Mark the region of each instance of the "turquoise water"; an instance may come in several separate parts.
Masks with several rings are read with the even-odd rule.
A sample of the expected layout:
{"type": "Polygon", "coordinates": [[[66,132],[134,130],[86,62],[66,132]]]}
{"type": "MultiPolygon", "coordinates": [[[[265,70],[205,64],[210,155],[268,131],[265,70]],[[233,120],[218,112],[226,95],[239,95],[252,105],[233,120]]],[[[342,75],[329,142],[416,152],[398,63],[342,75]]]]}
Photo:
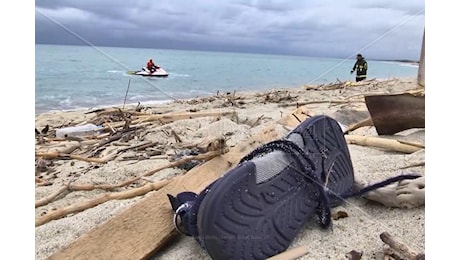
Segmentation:
{"type": "MultiPolygon", "coordinates": [[[[338,79],[343,80],[354,80],[354,76],[349,73],[354,63],[354,59],[345,60],[338,59],[256,54],[154,49],[51,45],[35,45],[35,114],[57,110],[71,110],[81,108],[93,108],[124,104],[142,104],[211,95],[218,91],[223,92],[254,90],[268,90],[277,88],[296,87],[306,84],[317,84],[334,82],[338,79]],[[126,74],[130,70],[139,70],[150,57],[159,65],[169,72],[169,78],[149,78],[126,74]]],[[[369,65],[368,78],[417,77],[417,67],[402,63],[377,61],[368,60],[369,65]]]]}

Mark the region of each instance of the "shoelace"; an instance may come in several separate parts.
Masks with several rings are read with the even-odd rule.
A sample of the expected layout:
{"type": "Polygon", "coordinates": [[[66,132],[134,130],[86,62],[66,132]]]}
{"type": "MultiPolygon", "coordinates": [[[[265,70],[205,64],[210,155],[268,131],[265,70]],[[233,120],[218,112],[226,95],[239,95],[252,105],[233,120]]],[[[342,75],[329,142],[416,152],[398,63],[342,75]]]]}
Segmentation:
{"type": "Polygon", "coordinates": [[[254,150],[246,156],[241,159],[240,163],[251,160],[256,157],[276,150],[284,152],[286,154],[290,155],[295,162],[301,169],[296,171],[316,186],[319,194],[319,202],[318,215],[321,227],[328,227],[331,222],[331,211],[329,203],[329,198],[327,192],[322,183],[321,176],[321,172],[317,172],[316,166],[321,166],[323,162],[315,162],[310,158],[308,157],[304,150],[295,143],[287,139],[280,139],[266,144],[259,147],[254,150]],[[312,165],[312,168],[308,167],[312,165]]]}
{"type": "MultiPolygon", "coordinates": [[[[316,157],[306,153],[297,144],[287,139],[280,139],[268,143],[257,148],[240,160],[239,164],[251,160],[256,157],[278,150],[290,155],[295,162],[302,169],[296,171],[317,187],[319,196],[319,203],[317,211],[321,227],[326,228],[330,226],[331,222],[331,209],[328,197],[333,195],[344,200],[351,197],[361,196],[368,192],[405,179],[415,179],[421,177],[420,175],[407,174],[393,177],[366,187],[356,192],[352,192],[344,194],[338,194],[328,189],[322,183],[326,180],[321,180],[322,172],[317,172],[316,166],[322,166],[322,162],[315,162],[307,156],[316,157]]],[[[172,207],[175,212],[173,222],[176,229],[184,235],[198,237],[197,222],[197,213],[202,200],[215,182],[214,181],[198,195],[194,193],[190,192],[179,193],[176,198],[168,194],[172,207]]]]}

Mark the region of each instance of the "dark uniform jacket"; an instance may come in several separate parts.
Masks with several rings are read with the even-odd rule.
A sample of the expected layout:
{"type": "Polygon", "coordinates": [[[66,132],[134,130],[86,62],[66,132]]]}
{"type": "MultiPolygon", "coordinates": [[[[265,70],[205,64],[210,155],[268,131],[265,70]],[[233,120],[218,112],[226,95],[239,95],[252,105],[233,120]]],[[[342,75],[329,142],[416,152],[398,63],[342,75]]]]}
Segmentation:
{"type": "Polygon", "coordinates": [[[357,60],[354,65],[353,70],[353,71],[357,70],[356,77],[359,78],[366,77],[367,73],[367,67],[368,69],[367,61],[363,58],[364,59],[357,60]]]}

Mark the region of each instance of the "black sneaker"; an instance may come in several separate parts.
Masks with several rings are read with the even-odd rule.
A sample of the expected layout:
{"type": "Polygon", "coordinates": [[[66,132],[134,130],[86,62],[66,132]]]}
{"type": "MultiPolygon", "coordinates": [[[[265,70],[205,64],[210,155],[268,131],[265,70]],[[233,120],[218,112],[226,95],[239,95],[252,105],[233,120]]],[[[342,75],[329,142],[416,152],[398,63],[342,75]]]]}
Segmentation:
{"type": "Polygon", "coordinates": [[[317,215],[321,227],[328,228],[331,223],[331,207],[339,205],[346,197],[361,195],[360,193],[353,193],[354,175],[348,147],[339,124],[332,118],[325,116],[314,116],[304,121],[284,138],[261,146],[242,159],[239,164],[211,184],[198,195],[191,192],[184,192],[174,196],[168,195],[172,207],[175,212],[174,223],[177,230],[186,235],[194,237],[213,259],[265,259],[286,250],[300,230],[313,215],[317,215]]]}

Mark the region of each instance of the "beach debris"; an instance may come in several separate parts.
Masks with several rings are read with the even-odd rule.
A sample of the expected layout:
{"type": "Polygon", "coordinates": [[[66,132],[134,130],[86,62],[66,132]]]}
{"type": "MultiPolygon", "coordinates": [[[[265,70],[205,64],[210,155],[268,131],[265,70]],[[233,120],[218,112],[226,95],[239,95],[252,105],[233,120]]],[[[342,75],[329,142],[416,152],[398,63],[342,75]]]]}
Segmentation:
{"type": "Polygon", "coordinates": [[[300,246],[288,249],[285,251],[281,253],[271,257],[270,257],[265,260],[294,260],[299,258],[303,256],[308,254],[308,247],[304,245],[300,246]]]}
{"type": "Polygon", "coordinates": [[[372,85],[371,84],[375,86],[379,84],[379,81],[376,80],[376,78],[364,80],[359,82],[343,81],[337,78],[336,82],[326,84],[316,85],[304,85],[304,89],[307,90],[331,90],[342,89],[348,87],[359,87],[368,85],[372,85]]]}
{"type": "MultiPolygon", "coordinates": [[[[173,161],[177,161],[187,156],[195,156],[199,154],[199,152],[198,148],[194,148],[192,149],[187,149],[183,150],[176,154],[172,156],[171,160],[173,161]]],[[[184,170],[189,171],[189,170],[203,162],[203,160],[190,160],[186,162],[176,167],[178,167],[184,170]]]]}
{"type": "Polygon", "coordinates": [[[54,166],[54,164],[53,162],[49,160],[42,159],[38,158],[35,163],[36,165],[36,173],[39,173],[48,171],[50,169],[47,167],[51,166],[54,166]]]}
{"type": "Polygon", "coordinates": [[[421,162],[419,162],[407,165],[408,166],[400,167],[400,169],[406,169],[410,168],[417,167],[425,166],[425,161],[421,162]]]}
{"type": "MultiPolygon", "coordinates": [[[[90,230],[87,234],[74,241],[64,248],[52,255],[47,259],[69,259],[79,256],[83,258],[114,259],[114,248],[132,248],[133,242],[136,246],[135,250],[117,250],[116,259],[143,259],[150,258],[168,242],[173,236],[175,229],[171,220],[173,215],[166,194],[176,194],[182,191],[185,186],[192,191],[200,191],[218,178],[233,165],[239,162],[242,157],[260,145],[277,138],[279,133],[275,129],[275,123],[266,128],[260,131],[247,140],[242,142],[224,154],[208,161],[180,176],[174,177],[167,185],[141,200],[126,210],[116,215],[106,222],[101,224],[98,228],[90,230]],[[145,226],[141,223],[150,223],[145,226]],[[102,245],[111,245],[110,247],[102,245]]],[[[54,214],[44,219],[40,219],[39,225],[57,217],[55,213],[48,213],[47,215],[54,214]]],[[[210,157],[213,152],[216,156],[219,151],[211,151],[206,155],[210,157]]],[[[101,202],[101,199],[90,203],[101,202]]],[[[177,163],[185,158],[171,163],[177,163]]],[[[78,208],[75,204],[72,209],[78,208]]],[[[203,153],[197,156],[204,156],[203,153]]]]}
{"type": "Polygon", "coordinates": [[[282,103],[288,101],[295,101],[297,100],[299,96],[291,96],[291,94],[289,91],[285,90],[274,90],[276,91],[271,91],[267,93],[264,93],[263,102],[264,103],[282,103]]]}
{"type": "Polygon", "coordinates": [[[47,159],[74,159],[88,162],[103,163],[101,164],[108,162],[104,159],[96,158],[90,158],[82,156],[72,154],[68,154],[62,153],[53,152],[43,153],[37,152],[36,151],[35,156],[40,157],[47,159]]]}
{"type": "Polygon", "coordinates": [[[102,127],[96,125],[91,123],[88,123],[88,124],[73,126],[68,127],[60,128],[56,130],[56,137],[59,138],[74,137],[89,136],[93,136],[98,134],[102,127]]]}
{"type": "Polygon", "coordinates": [[[347,104],[358,103],[362,103],[365,101],[361,99],[340,100],[323,99],[325,100],[314,100],[301,102],[291,103],[284,103],[277,105],[280,107],[284,107],[295,106],[297,107],[306,105],[315,104],[327,103],[331,105],[336,104],[347,104]]]}
{"type": "Polygon", "coordinates": [[[386,260],[406,260],[401,256],[393,249],[391,247],[386,244],[385,244],[383,248],[383,259],[386,260]]]}
{"type": "MultiPolygon", "coordinates": [[[[232,111],[214,112],[195,113],[155,114],[156,115],[130,111],[122,111],[118,109],[102,109],[95,112],[95,118],[84,123],[88,125],[97,125],[92,122],[98,122],[103,126],[96,129],[102,132],[96,135],[63,136],[47,138],[36,129],[40,137],[41,142],[36,142],[36,186],[52,185],[52,183],[40,176],[41,172],[49,171],[49,166],[53,166],[53,160],[77,160],[99,164],[105,164],[120,156],[120,160],[138,160],[148,159],[152,156],[161,155],[165,153],[167,147],[178,149],[173,146],[187,146],[198,151],[181,157],[166,165],[116,183],[75,183],[76,177],[87,172],[88,166],[79,166],[79,172],[73,172],[65,176],[72,177],[72,183],[36,201],[36,208],[61,198],[64,192],[97,190],[114,191],[121,188],[129,189],[146,185],[145,181],[141,183],[140,180],[164,169],[178,167],[186,171],[197,165],[222,154],[226,152],[225,138],[220,137],[198,143],[184,143],[176,133],[177,144],[171,144],[167,140],[163,142],[147,140],[143,136],[161,125],[159,124],[153,127],[151,123],[153,119],[162,120],[164,124],[178,120],[208,116],[212,117],[221,116],[232,116],[236,114],[232,111]]],[[[98,167],[91,163],[88,168],[98,167]]],[[[84,210],[79,206],[75,207],[80,211],[84,210]]],[[[162,159],[171,159],[169,155],[162,159]]],[[[94,205],[93,201],[88,205],[94,205]]],[[[43,223],[41,219],[38,223],[43,223]]]]}
{"type": "Polygon", "coordinates": [[[402,242],[398,241],[392,236],[387,232],[385,231],[380,234],[380,238],[383,242],[389,246],[398,253],[404,256],[405,259],[412,260],[420,260],[425,259],[425,254],[423,253],[419,253],[415,251],[402,242]]]}
{"type": "Polygon", "coordinates": [[[43,178],[41,177],[43,176],[35,176],[35,182],[37,186],[49,186],[53,184],[53,183],[43,178]]]}
{"type": "Polygon", "coordinates": [[[423,144],[398,140],[371,136],[351,135],[345,135],[345,138],[348,144],[355,144],[359,145],[376,147],[385,149],[398,152],[407,153],[412,153],[425,148],[423,144]]]}
{"type": "Polygon", "coordinates": [[[372,95],[366,95],[365,98],[366,105],[371,116],[373,124],[375,127],[379,135],[390,135],[407,129],[416,128],[425,128],[425,99],[424,95],[416,95],[408,93],[404,93],[402,94],[372,95]]]}
{"type": "MultiPolygon", "coordinates": [[[[173,162],[167,165],[149,171],[139,176],[133,177],[115,184],[91,184],[73,183],[69,183],[64,190],[61,191],[62,193],[65,190],[72,191],[87,191],[99,189],[109,191],[114,189],[128,186],[137,181],[145,177],[150,176],[160,171],[165,169],[174,167],[178,167],[192,161],[199,161],[201,162],[209,160],[217,156],[221,155],[222,150],[217,150],[215,151],[211,151],[207,153],[195,155],[196,156],[187,156],[173,162]]],[[[36,202],[36,205],[43,206],[43,200],[47,203],[52,202],[58,195],[49,195],[45,197],[47,199],[40,199],[41,202],[36,202]]]]}
{"type": "Polygon", "coordinates": [[[181,143],[182,141],[178,134],[173,130],[171,130],[171,134],[174,138],[176,142],[181,143]]]}
{"type": "Polygon", "coordinates": [[[283,117],[276,122],[284,126],[290,127],[294,127],[300,123],[301,122],[314,115],[313,113],[304,106],[301,106],[296,109],[291,113],[283,117]]]}
{"type": "Polygon", "coordinates": [[[333,212],[332,214],[332,218],[333,220],[337,220],[339,219],[348,217],[348,213],[344,211],[340,211],[340,210],[336,212],[333,212]]]}
{"type": "Polygon", "coordinates": [[[35,208],[46,205],[47,204],[53,201],[60,195],[69,190],[70,181],[68,184],[63,186],[59,189],[51,194],[40,199],[35,201],[35,208]]]}
{"type": "Polygon", "coordinates": [[[359,252],[355,250],[353,250],[349,252],[345,255],[347,259],[352,260],[360,260],[362,258],[363,252],[364,251],[359,252]]]}
{"type": "Polygon", "coordinates": [[[41,134],[46,134],[47,133],[49,129],[49,125],[47,125],[41,130],[41,134]]]}
{"type": "MultiPolygon", "coordinates": [[[[116,163],[121,160],[155,160],[159,159],[171,161],[165,165],[115,183],[78,183],[75,177],[69,185],[57,187],[54,192],[36,201],[45,205],[62,198],[73,191],[86,191],[101,189],[103,193],[95,197],[88,194],[88,199],[57,210],[66,214],[59,216],[52,215],[46,222],[85,210],[93,205],[103,203],[104,196],[137,189],[139,196],[147,194],[146,183],[157,184],[165,180],[169,182],[122,213],[114,217],[97,229],[91,230],[88,235],[73,242],[70,246],[55,253],[48,259],[63,259],[78,255],[89,258],[97,257],[110,258],[114,247],[102,247],[108,243],[118,248],[131,248],[131,242],[136,241],[136,251],[126,250],[120,252],[119,257],[139,259],[154,255],[171,237],[174,231],[171,220],[169,207],[165,207],[166,193],[176,193],[183,190],[185,185],[190,190],[199,191],[239,161],[242,156],[259,144],[273,140],[277,135],[276,131],[267,129],[258,135],[253,136],[254,140],[240,143],[234,148],[228,149],[225,144],[226,136],[230,136],[232,131],[219,138],[206,138],[201,143],[188,142],[189,130],[196,131],[200,126],[191,125],[186,132],[179,131],[181,142],[173,142],[169,132],[173,128],[167,124],[180,120],[202,117],[211,117],[217,120],[223,117],[235,118],[238,125],[237,109],[215,110],[208,109],[229,106],[240,108],[243,104],[265,102],[266,94],[249,96],[224,93],[219,95],[188,100],[175,100],[174,103],[202,105],[195,107],[187,106],[182,113],[171,113],[175,109],[159,107],[143,108],[144,113],[139,110],[99,109],[86,113],[96,116],[91,119],[85,118],[85,122],[71,122],[76,124],[91,123],[102,126],[101,134],[93,136],[84,136],[77,138],[54,138],[54,130],[58,127],[52,125],[46,135],[40,133],[41,126],[36,129],[37,138],[36,147],[37,154],[48,152],[54,149],[55,152],[68,150],[63,154],[71,154],[87,158],[101,158],[108,162],[116,159],[116,163]],[[164,169],[171,168],[181,168],[182,164],[196,160],[201,163],[181,175],[168,179],[148,178],[164,169]],[[173,159],[170,152],[172,150],[179,154],[182,150],[200,148],[197,155],[187,155],[173,159]],[[163,135],[162,131],[167,135],[153,146],[151,134],[163,135]],[[148,221],[150,225],[138,225],[148,221]],[[112,237],[106,237],[109,232],[112,237]]],[[[292,119],[291,123],[282,125],[294,125],[315,114],[303,106],[297,95],[281,91],[268,97],[270,102],[277,102],[279,107],[297,106],[299,113],[279,112],[292,119]],[[277,94],[280,99],[276,101],[277,94]]],[[[360,94],[334,100],[303,100],[308,104],[330,104],[364,106],[364,91],[356,89],[360,94]]],[[[78,158],[63,157],[49,158],[36,156],[36,158],[51,161],[58,159],[73,159],[80,172],[72,172],[72,176],[85,173],[85,166],[104,168],[104,164],[92,163],[86,164],[77,162],[78,158]]],[[[367,88],[381,88],[380,83],[376,81],[371,83],[366,83],[367,88]]],[[[250,121],[259,124],[267,122],[261,115],[257,120],[254,116],[250,121]]],[[[45,182],[43,177],[36,177],[37,186],[45,182]]],[[[44,217],[54,212],[45,209],[44,217]]],[[[43,208],[39,206],[36,212],[43,212],[43,208]]],[[[55,181],[53,188],[62,183],[55,181]]],[[[109,199],[120,199],[114,196],[109,199]]]]}
{"type": "Polygon", "coordinates": [[[264,117],[264,114],[263,114],[256,118],[252,117],[246,117],[245,119],[237,121],[239,122],[237,123],[244,124],[245,124],[251,127],[252,128],[260,124],[261,119],[265,118],[264,117]]]}
{"type": "MultiPolygon", "coordinates": [[[[134,188],[129,190],[118,192],[105,193],[97,197],[84,202],[76,203],[72,205],[57,209],[44,215],[35,219],[35,227],[40,226],[50,221],[58,219],[66,216],[70,214],[80,212],[106,202],[110,200],[122,200],[131,198],[143,195],[149,192],[154,190],[158,190],[163,187],[171,181],[169,180],[164,180],[152,183],[148,183],[138,188],[134,188]]],[[[58,190],[59,193],[62,190],[58,190]]]]}

